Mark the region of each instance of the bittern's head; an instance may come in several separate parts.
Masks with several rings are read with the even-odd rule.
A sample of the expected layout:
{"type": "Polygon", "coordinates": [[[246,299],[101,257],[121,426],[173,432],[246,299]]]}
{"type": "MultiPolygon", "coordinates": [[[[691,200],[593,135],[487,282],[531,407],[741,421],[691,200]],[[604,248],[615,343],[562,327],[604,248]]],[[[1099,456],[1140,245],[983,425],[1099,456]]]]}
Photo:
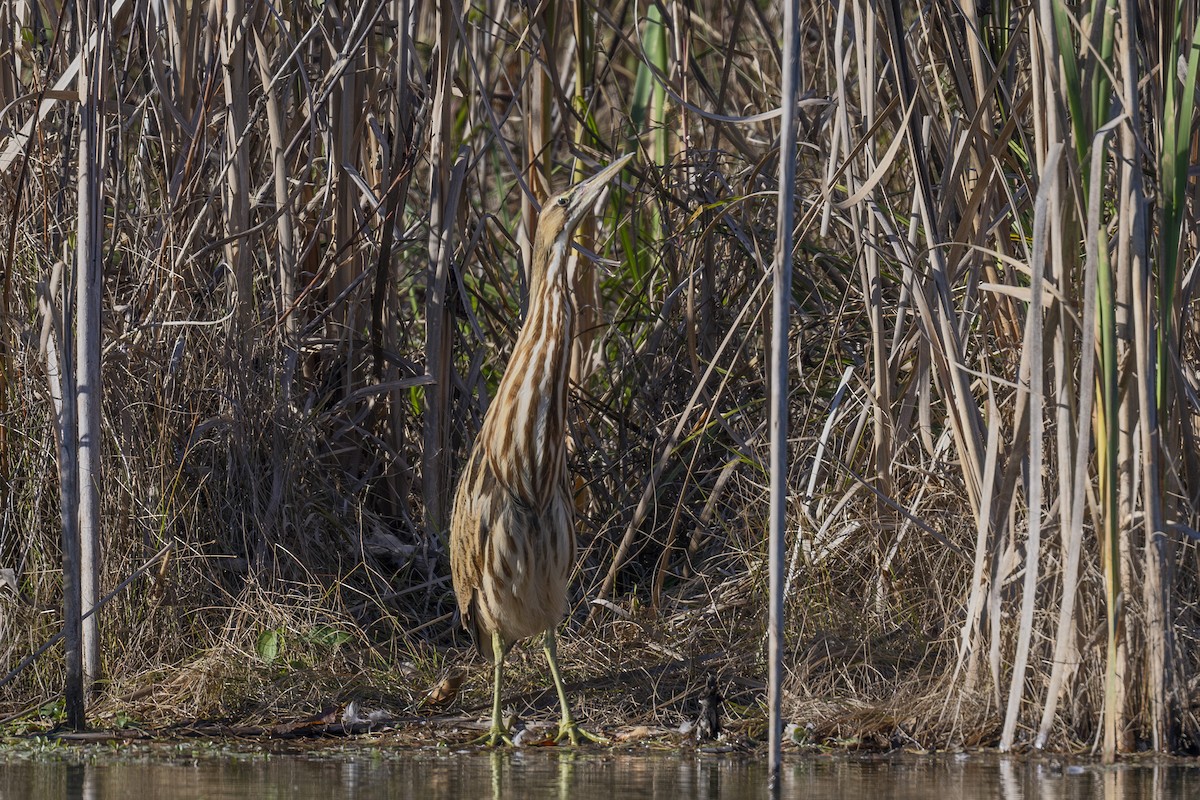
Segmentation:
{"type": "Polygon", "coordinates": [[[588,214],[608,184],[635,154],[631,153],[620,158],[593,176],[568,188],[559,194],[549,199],[541,211],[538,224],[538,234],[559,253],[565,253],[575,229],[583,218],[588,214]]]}

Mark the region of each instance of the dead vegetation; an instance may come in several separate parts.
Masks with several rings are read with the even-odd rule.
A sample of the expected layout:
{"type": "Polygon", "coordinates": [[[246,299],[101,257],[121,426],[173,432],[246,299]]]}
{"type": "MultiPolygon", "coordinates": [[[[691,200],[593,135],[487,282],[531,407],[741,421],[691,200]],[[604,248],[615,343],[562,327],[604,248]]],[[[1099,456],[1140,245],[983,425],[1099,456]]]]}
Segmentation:
{"type": "MultiPolygon", "coordinates": [[[[576,267],[582,325],[570,412],[582,558],[561,650],[567,684],[584,691],[582,719],[675,727],[694,714],[706,674],[719,674],[730,717],[753,731],[765,675],[768,316],[778,130],[779,75],[778,8],[736,1],[690,4],[491,3],[231,4],[113,2],[103,108],[103,551],[102,676],[91,710],[96,725],[217,718],[261,725],[355,700],[400,716],[482,705],[488,676],[455,623],[443,532],[452,484],[521,323],[532,210],[553,188],[633,148],[640,156],[579,242],[599,256],[576,267]],[[429,701],[467,659],[465,683],[429,701]]],[[[1146,3],[988,3],[873,4],[846,0],[805,10],[794,292],[787,714],[809,738],[883,745],[1091,748],[1110,719],[1116,748],[1189,749],[1196,741],[1188,677],[1196,667],[1196,385],[1191,295],[1196,245],[1191,177],[1194,2],[1169,11],[1146,3]]],[[[70,269],[54,284],[55,264],[73,259],[77,109],[57,83],[88,46],[70,5],[0,5],[0,205],[5,243],[0,301],[0,563],[0,669],[8,671],[62,627],[55,417],[47,380],[64,335],[48,321],[69,295],[70,269]]],[[[0,689],[0,717],[38,728],[58,720],[63,672],[54,646],[0,689]]],[[[511,668],[512,706],[523,715],[551,705],[537,651],[517,651],[511,668]]]]}

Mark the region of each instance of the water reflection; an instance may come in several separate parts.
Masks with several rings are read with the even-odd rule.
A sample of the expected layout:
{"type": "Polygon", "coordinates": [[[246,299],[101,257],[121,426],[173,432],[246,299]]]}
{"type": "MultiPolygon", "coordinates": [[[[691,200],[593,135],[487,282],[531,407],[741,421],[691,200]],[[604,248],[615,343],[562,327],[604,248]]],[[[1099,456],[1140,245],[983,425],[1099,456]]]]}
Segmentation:
{"type": "MultiPolygon", "coordinates": [[[[196,755],[174,749],[120,751],[80,748],[52,761],[13,761],[0,752],[0,800],[140,798],[182,798],[284,797],[295,800],[336,796],[341,800],[411,797],[427,800],[444,797],[538,797],[579,800],[630,800],[647,797],[737,800],[764,797],[767,773],[762,760],[727,754],[624,752],[597,750],[406,750],[379,748],[289,754],[246,752],[196,755]]],[[[1153,800],[1200,796],[1200,768],[1189,762],[1125,764],[1109,769],[1095,764],[1065,764],[1050,760],[1029,761],[985,755],[922,757],[793,757],[785,760],[779,796],[819,800],[829,798],[900,800],[971,798],[1002,800],[1153,800]]]]}
{"type": "Polygon", "coordinates": [[[95,783],[95,773],[91,764],[70,764],[66,766],[65,771],[66,790],[65,796],[74,800],[95,800],[96,796],[95,783]]]}

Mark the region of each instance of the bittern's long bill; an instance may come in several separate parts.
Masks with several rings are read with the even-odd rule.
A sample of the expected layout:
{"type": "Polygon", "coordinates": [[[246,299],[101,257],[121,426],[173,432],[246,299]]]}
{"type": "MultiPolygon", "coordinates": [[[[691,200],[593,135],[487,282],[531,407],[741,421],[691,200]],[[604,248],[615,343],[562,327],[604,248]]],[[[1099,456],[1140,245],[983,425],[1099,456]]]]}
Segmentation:
{"type": "Polygon", "coordinates": [[[490,745],[511,741],[500,714],[504,655],[516,641],[544,631],[544,649],[563,713],[556,742],[568,737],[572,745],[584,738],[601,740],[576,726],[557,664],[555,629],[566,613],[568,576],[575,560],[574,506],[566,460],[566,401],[574,320],[568,262],[573,232],[630,157],[629,153],[590,178],[549,199],[539,217],[531,267],[529,309],[513,353],[458,484],[452,512],[450,540],[452,577],[463,624],[472,634],[479,649],[495,665],[492,725],[484,739],[490,745]]]}

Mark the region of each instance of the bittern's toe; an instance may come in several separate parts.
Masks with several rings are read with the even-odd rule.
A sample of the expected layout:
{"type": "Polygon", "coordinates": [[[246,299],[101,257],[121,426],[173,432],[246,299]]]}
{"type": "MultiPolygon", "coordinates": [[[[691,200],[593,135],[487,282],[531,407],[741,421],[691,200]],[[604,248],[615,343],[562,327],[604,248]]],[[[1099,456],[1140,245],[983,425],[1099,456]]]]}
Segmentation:
{"type": "Polygon", "coordinates": [[[489,747],[494,747],[504,744],[511,746],[513,745],[513,740],[509,731],[502,726],[493,725],[487,733],[470,741],[469,744],[476,745],[483,745],[489,747]]]}
{"type": "Polygon", "coordinates": [[[600,735],[592,733],[580,727],[573,722],[564,721],[560,723],[559,733],[555,738],[556,745],[564,739],[569,739],[571,745],[576,746],[580,745],[585,740],[597,744],[609,744],[610,740],[600,735]]]}

